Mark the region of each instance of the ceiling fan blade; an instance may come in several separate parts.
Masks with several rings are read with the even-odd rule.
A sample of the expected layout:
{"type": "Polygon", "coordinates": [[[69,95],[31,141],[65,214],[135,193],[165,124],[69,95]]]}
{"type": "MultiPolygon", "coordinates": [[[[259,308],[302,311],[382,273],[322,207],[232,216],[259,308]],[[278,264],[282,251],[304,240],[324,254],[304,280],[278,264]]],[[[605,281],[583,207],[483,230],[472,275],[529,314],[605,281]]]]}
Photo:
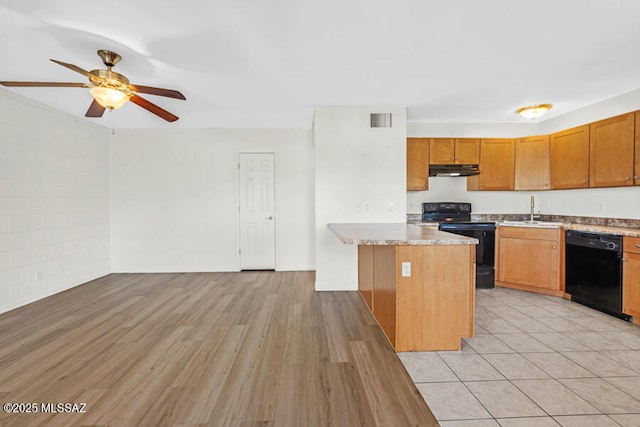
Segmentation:
{"type": "Polygon", "coordinates": [[[160,88],[130,84],[129,87],[132,91],[141,93],[152,94],[154,95],[168,97],[177,99],[186,100],[184,95],[178,91],[169,89],[160,88]]]}
{"type": "Polygon", "coordinates": [[[156,105],[145,99],[135,94],[131,96],[130,100],[134,103],[169,122],[173,122],[179,119],[178,117],[156,105]]]}
{"type": "Polygon", "coordinates": [[[75,83],[53,82],[24,82],[4,81],[0,81],[0,85],[11,87],[76,87],[85,88],[90,86],[83,83],[75,83]]]}
{"type": "Polygon", "coordinates": [[[102,117],[106,109],[106,108],[102,106],[94,99],[90,106],[85,115],[85,117],[102,117]]]}
{"type": "Polygon", "coordinates": [[[90,79],[91,80],[92,80],[96,77],[87,71],[75,65],[67,63],[53,59],[50,59],[51,61],[56,63],[71,70],[79,73],[84,75],[90,79]]]}

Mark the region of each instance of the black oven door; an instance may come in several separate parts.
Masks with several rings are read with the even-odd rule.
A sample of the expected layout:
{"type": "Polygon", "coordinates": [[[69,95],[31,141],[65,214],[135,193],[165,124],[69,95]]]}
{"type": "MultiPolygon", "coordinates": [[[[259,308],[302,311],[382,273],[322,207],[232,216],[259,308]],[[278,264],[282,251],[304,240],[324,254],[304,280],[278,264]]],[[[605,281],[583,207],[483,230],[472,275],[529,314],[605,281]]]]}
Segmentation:
{"type": "Polygon", "coordinates": [[[494,269],[495,261],[495,224],[491,223],[484,224],[476,223],[471,223],[467,224],[461,223],[442,223],[439,228],[443,231],[475,238],[480,242],[476,247],[476,288],[493,288],[495,285],[494,269]]]}

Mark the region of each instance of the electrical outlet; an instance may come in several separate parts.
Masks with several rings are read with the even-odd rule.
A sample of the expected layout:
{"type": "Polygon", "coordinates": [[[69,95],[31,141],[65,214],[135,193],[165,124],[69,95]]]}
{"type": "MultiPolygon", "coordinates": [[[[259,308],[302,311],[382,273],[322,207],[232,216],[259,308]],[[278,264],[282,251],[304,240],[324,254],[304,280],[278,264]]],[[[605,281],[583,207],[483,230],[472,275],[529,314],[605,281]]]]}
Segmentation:
{"type": "Polygon", "coordinates": [[[411,277],[411,262],[402,262],[402,277],[411,277]]]}
{"type": "Polygon", "coordinates": [[[600,200],[594,200],[593,203],[594,207],[597,212],[604,212],[606,205],[604,201],[600,200]]]}

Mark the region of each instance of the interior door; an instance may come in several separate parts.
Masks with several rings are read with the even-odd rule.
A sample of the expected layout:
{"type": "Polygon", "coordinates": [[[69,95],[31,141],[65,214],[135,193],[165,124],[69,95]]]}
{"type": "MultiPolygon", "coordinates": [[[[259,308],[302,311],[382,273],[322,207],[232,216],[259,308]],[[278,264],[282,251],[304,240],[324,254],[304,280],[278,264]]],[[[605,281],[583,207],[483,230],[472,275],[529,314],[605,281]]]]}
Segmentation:
{"type": "Polygon", "coordinates": [[[273,153],[250,154],[242,152],[239,157],[240,210],[240,262],[242,270],[270,270],[275,269],[275,162],[273,153]]]}

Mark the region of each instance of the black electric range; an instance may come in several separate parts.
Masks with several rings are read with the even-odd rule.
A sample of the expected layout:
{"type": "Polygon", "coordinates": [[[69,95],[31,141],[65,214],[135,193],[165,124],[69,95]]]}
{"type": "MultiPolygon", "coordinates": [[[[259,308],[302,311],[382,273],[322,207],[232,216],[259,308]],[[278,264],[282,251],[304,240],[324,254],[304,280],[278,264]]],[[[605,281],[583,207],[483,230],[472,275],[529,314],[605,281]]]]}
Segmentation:
{"type": "Polygon", "coordinates": [[[428,202],[423,204],[422,220],[427,221],[438,222],[440,230],[475,238],[480,242],[476,246],[476,288],[493,288],[495,284],[495,275],[494,271],[495,259],[495,231],[496,227],[494,222],[480,222],[471,220],[471,204],[460,202],[428,202]]]}

